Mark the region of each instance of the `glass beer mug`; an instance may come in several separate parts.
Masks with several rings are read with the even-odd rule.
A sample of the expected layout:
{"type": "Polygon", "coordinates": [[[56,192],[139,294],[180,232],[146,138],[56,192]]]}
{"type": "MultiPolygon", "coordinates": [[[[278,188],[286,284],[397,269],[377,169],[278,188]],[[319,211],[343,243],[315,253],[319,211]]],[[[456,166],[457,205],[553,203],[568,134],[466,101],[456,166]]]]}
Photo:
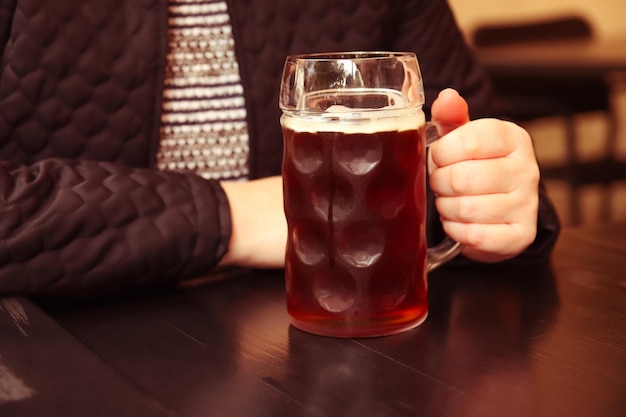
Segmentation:
{"type": "Polygon", "coordinates": [[[339,337],[369,337],[398,333],[418,326],[427,316],[427,272],[460,253],[460,245],[447,238],[435,248],[426,248],[426,144],[438,137],[437,129],[430,129],[423,112],[424,95],[421,74],[416,56],[411,53],[379,52],[347,52],[290,56],[285,63],[280,92],[281,123],[284,141],[283,171],[284,206],[288,227],[285,273],[288,312],[295,327],[314,334],[339,337]]]}

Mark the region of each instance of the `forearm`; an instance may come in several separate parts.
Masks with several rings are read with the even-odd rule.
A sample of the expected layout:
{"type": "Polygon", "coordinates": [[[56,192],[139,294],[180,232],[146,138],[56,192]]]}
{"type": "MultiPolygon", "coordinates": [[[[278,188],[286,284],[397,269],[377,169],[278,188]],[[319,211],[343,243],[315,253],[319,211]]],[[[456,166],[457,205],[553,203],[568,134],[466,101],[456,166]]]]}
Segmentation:
{"type": "Polygon", "coordinates": [[[9,163],[2,164],[0,175],[0,234],[2,238],[2,254],[0,258],[0,293],[15,293],[45,295],[97,295],[123,291],[139,287],[167,285],[206,272],[216,264],[226,250],[230,229],[227,200],[219,185],[190,174],[184,175],[145,169],[135,169],[109,163],[57,160],[45,160],[30,167],[9,163]]]}

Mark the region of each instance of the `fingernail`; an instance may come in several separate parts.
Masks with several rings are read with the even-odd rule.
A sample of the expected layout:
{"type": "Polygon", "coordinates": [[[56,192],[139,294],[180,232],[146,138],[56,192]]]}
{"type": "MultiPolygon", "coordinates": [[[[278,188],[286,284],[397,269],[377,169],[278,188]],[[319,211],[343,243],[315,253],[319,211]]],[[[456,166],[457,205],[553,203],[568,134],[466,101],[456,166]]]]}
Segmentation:
{"type": "Polygon", "coordinates": [[[458,96],[460,95],[456,89],[449,87],[440,91],[439,96],[443,95],[444,94],[453,94],[458,96]]]}

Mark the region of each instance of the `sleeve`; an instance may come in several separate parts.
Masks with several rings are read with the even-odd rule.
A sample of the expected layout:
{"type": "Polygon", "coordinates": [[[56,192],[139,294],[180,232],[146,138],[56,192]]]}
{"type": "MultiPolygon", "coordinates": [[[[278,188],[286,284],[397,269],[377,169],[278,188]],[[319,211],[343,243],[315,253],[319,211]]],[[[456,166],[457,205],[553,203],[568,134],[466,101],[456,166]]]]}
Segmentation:
{"type": "MultiPolygon", "coordinates": [[[[430,117],[429,110],[433,100],[442,89],[450,87],[454,88],[468,101],[471,119],[490,117],[509,119],[503,111],[503,107],[486,74],[472,53],[457,25],[453,14],[446,0],[409,0],[402,3],[398,12],[398,23],[393,46],[396,50],[407,50],[415,52],[418,58],[424,81],[426,100],[425,113],[430,117]]],[[[561,227],[556,211],[547,194],[545,187],[541,184],[539,194],[539,207],[536,239],[527,250],[515,258],[506,262],[530,264],[545,262],[548,258],[557,239],[561,227]]],[[[434,198],[429,190],[428,224],[427,228],[430,245],[442,240],[444,235],[434,203],[434,198]]],[[[460,257],[453,262],[469,262],[460,257]]]]}
{"type": "Polygon", "coordinates": [[[39,296],[61,296],[65,297],[113,294],[140,288],[170,286],[181,280],[205,273],[217,263],[227,250],[231,230],[229,206],[225,194],[217,182],[207,181],[197,176],[122,166],[103,162],[73,160],[45,159],[31,166],[5,161],[0,162],[0,294],[18,293],[39,296]]]}

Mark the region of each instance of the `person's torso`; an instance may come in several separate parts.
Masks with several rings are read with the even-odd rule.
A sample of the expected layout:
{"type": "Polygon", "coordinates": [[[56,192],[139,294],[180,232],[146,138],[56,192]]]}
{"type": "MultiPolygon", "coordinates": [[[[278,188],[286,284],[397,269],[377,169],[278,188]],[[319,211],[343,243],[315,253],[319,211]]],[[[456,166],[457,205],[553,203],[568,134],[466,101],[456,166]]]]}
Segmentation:
{"type": "MultiPolygon", "coordinates": [[[[125,1],[73,0],[59,3],[42,0],[18,0],[13,14],[0,16],[10,30],[4,33],[0,79],[0,157],[29,164],[50,157],[104,160],[135,166],[153,165],[158,144],[167,42],[167,1],[129,0],[125,1]]],[[[282,154],[282,138],[279,125],[278,90],[284,59],[288,54],[327,51],[385,49],[393,33],[393,17],[386,0],[315,1],[295,0],[228,0],[228,9],[244,93],[250,144],[250,177],[260,177],[279,173],[282,154]]]]}

